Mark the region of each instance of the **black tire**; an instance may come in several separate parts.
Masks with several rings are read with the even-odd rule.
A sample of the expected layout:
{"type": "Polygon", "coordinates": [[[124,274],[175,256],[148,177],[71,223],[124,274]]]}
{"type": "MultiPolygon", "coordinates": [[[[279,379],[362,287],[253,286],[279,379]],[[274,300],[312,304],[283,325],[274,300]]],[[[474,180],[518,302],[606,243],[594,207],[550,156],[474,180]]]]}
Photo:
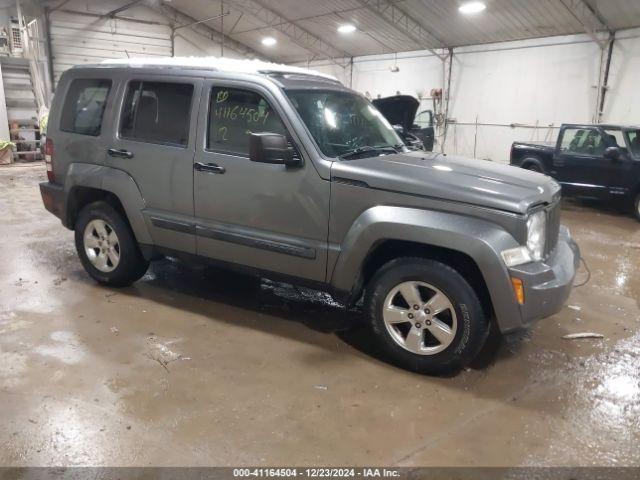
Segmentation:
{"type": "MultiPolygon", "coordinates": [[[[416,257],[405,257],[392,260],[386,264],[375,274],[368,287],[365,297],[364,312],[372,327],[374,341],[388,359],[402,368],[421,373],[435,375],[451,374],[470,364],[480,351],[488,337],[490,324],[475,291],[457,271],[443,263],[428,259],[416,257]],[[451,343],[441,351],[431,354],[413,353],[399,344],[388,330],[383,317],[384,301],[399,284],[412,281],[423,282],[435,287],[445,295],[454,309],[457,319],[457,327],[451,343]]],[[[426,345],[427,337],[423,337],[423,345],[426,345]]],[[[412,324],[408,323],[406,328],[410,328],[412,324]]],[[[428,328],[423,324],[422,329],[428,328]]]]}
{"type": "Polygon", "coordinates": [[[635,217],[639,222],[640,220],[640,191],[636,196],[633,203],[633,212],[635,217]]]}
{"type": "Polygon", "coordinates": [[[77,252],[83,266],[89,275],[99,283],[114,287],[121,287],[128,286],[142,277],[147,271],[149,264],[144,258],[129,225],[115,209],[107,203],[102,201],[97,201],[86,206],[81,210],[75,225],[75,242],[77,252]],[[94,220],[100,220],[106,223],[110,230],[114,231],[118,241],[119,260],[113,270],[107,272],[99,270],[88,257],[85,247],[84,234],[88,224],[94,220]]]}
{"type": "Polygon", "coordinates": [[[532,162],[526,164],[523,168],[532,171],[543,174],[545,173],[538,163],[532,162]]]}

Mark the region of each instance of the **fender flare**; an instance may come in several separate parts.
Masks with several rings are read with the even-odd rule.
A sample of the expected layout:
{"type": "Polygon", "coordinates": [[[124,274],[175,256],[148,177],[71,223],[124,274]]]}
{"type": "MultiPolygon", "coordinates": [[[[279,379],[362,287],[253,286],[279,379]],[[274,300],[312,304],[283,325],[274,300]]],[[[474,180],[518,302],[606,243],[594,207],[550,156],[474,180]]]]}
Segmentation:
{"type": "Polygon", "coordinates": [[[363,267],[370,253],[381,243],[388,240],[408,241],[421,244],[426,247],[435,246],[457,251],[467,255],[476,262],[486,284],[500,329],[506,331],[521,323],[521,313],[512,290],[509,272],[501,257],[501,251],[518,246],[518,244],[511,234],[496,224],[479,219],[456,214],[402,207],[377,206],[364,211],[355,221],[341,243],[340,252],[333,268],[327,273],[332,288],[337,291],[352,291],[354,285],[358,285],[363,267]]]}
{"type": "MultiPolygon", "coordinates": [[[[133,178],[127,173],[116,168],[84,163],[71,163],[68,168],[64,186],[66,200],[74,187],[88,187],[106,191],[111,193],[119,199],[124,209],[136,239],[138,243],[152,245],[153,242],[142,212],[146,204],[138,187],[133,178]]],[[[68,208],[65,204],[65,217],[63,221],[67,227],[74,228],[68,224],[66,212],[68,208]]]]}

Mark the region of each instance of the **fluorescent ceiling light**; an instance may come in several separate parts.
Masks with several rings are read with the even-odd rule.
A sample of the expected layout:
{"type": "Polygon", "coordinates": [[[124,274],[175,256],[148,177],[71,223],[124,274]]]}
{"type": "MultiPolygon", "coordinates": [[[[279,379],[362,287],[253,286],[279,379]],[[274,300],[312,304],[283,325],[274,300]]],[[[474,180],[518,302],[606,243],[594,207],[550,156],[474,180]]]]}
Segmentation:
{"type": "Polygon", "coordinates": [[[473,14],[478,13],[485,10],[486,6],[483,2],[477,1],[471,1],[463,4],[459,7],[459,11],[464,14],[473,14]]]}
{"type": "Polygon", "coordinates": [[[339,33],[346,34],[353,33],[356,29],[355,25],[349,24],[341,24],[337,29],[339,33]]]}
{"type": "Polygon", "coordinates": [[[264,37],[261,41],[261,43],[265,46],[274,46],[277,42],[277,40],[273,37],[264,37]]]}

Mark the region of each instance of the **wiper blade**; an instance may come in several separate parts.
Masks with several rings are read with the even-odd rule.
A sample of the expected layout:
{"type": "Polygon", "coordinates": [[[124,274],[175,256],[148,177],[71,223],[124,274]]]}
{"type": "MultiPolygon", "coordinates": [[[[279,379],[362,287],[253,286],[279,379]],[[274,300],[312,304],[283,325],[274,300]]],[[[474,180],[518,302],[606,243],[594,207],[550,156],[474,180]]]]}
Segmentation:
{"type": "Polygon", "coordinates": [[[399,150],[394,146],[381,146],[377,147],[369,146],[362,146],[355,149],[351,151],[339,156],[340,159],[349,159],[364,153],[378,152],[383,153],[399,153],[399,150]]]}

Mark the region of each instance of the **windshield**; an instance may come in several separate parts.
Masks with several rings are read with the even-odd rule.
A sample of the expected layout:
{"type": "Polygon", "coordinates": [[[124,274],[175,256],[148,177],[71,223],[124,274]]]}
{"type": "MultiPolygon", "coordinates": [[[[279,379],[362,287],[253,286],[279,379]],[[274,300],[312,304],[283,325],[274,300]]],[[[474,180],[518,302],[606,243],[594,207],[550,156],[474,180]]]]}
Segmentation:
{"type": "Polygon", "coordinates": [[[323,154],[329,157],[340,157],[355,153],[361,156],[371,156],[403,150],[403,142],[393,128],[376,108],[365,98],[353,93],[336,91],[299,90],[287,91],[288,96],[323,154]]]}
{"type": "Polygon", "coordinates": [[[640,158],[640,130],[626,130],[625,133],[627,137],[627,142],[631,151],[632,155],[637,158],[640,158]]]}

